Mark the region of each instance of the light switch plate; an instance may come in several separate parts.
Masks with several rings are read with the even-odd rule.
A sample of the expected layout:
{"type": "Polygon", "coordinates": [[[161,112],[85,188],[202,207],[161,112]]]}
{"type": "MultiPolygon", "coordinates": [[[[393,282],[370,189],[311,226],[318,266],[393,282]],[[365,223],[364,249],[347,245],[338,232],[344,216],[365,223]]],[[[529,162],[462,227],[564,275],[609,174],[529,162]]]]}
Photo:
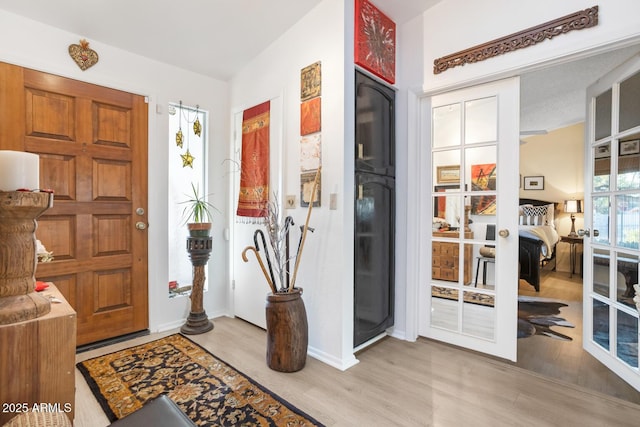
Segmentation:
{"type": "Polygon", "coordinates": [[[295,208],[296,200],[296,196],[294,195],[287,195],[285,204],[286,204],[285,208],[287,209],[291,209],[295,208]]]}

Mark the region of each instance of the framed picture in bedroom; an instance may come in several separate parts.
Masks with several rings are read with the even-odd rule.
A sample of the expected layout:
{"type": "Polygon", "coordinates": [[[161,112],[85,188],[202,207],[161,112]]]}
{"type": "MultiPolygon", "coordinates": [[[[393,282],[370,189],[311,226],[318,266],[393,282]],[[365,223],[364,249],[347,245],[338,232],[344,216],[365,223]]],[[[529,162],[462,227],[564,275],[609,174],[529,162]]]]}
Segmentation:
{"type": "Polygon", "coordinates": [[[544,176],[525,176],[524,179],[524,190],[543,190],[544,188],[544,176]]]}
{"type": "Polygon", "coordinates": [[[608,143],[604,145],[600,145],[596,147],[595,148],[594,157],[597,158],[605,158],[610,157],[610,147],[609,143],[608,143]]]}
{"type": "Polygon", "coordinates": [[[619,151],[620,156],[635,154],[640,153],[640,140],[636,140],[622,141],[620,142],[620,146],[619,151]]]}

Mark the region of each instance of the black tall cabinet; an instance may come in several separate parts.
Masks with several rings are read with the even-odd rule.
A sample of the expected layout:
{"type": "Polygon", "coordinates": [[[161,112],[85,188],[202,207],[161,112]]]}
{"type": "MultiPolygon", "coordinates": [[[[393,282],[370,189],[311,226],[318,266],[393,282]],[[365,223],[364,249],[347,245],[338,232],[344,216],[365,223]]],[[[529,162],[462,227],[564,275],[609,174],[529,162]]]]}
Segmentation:
{"type": "Polygon", "coordinates": [[[355,154],[355,279],[354,302],[354,348],[384,332],[394,321],[394,288],[395,188],[395,93],[393,89],[371,78],[356,70],[355,123],[355,154]]]}

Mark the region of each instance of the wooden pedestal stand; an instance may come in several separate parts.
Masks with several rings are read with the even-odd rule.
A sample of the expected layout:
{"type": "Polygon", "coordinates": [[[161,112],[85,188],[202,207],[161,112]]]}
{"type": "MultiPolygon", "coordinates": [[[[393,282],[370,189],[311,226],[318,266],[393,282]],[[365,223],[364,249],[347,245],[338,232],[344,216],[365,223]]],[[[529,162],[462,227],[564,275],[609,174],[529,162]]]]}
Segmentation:
{"type": "Polygon", "coordinates": [[[48,299],[35,292],[35,273],[37,264],[35,231],[37,227],[36,219],[52,205],[53,195],[49,193],[19,192],[0,192],[0,325],[9,324],[29,320],[49,313],[51,307],[48,299]]]}
{"type": "Polygon", "coordinates": [[[212,236],[192,236],[187,238],[187,248],[193,267],[193,283],[190,297],[191,303],[191,310],[186,322],[181,328],[181,332],[185,334],[199,334],[207,332],[213,329],[214,325],[208,318],[203,306],[203,296],[205,276],[204,270],[212,250],[212,236]]]}

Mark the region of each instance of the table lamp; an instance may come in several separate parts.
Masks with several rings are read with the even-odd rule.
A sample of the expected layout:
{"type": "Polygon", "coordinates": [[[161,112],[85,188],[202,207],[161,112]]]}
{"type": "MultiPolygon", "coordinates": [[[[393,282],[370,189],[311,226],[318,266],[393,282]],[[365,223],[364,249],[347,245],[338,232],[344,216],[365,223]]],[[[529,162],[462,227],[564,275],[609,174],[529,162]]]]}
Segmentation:
{"type": "Polygon", "coordinates": [[[564,211],[571,214],[571,219],[572,223],[571,230],[568,236],[571,237],[578,237],[575,228],[575,213],[582,213],[582,200],[564,200],[564,211]]]}

